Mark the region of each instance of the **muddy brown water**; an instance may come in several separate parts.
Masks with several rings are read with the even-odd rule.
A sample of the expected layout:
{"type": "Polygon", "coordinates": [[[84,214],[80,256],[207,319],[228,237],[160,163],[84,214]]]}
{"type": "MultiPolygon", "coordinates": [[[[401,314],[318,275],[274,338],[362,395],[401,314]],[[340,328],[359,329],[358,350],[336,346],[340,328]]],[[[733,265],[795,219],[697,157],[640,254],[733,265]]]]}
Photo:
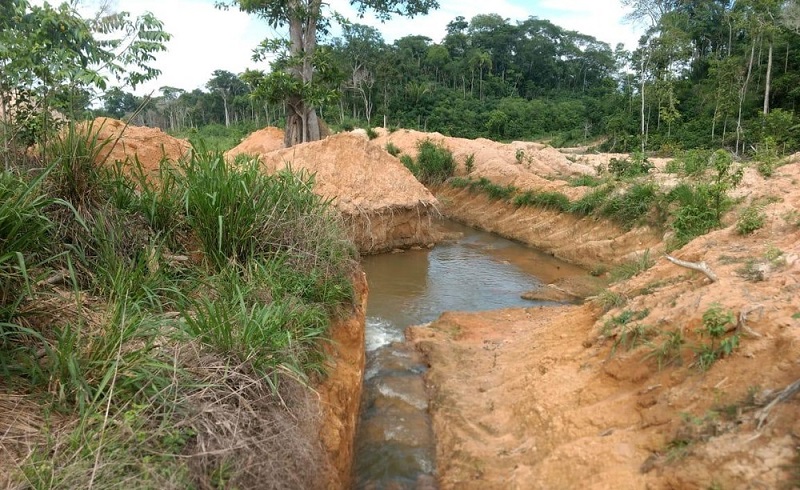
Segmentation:
{"type": "Polygon", "coordinates": [[[356,439],[355,474],[356,489],[435,489],[435,451],[423,378],[425,367],[419,354],[403,341],[405,327],[430,322],[447,310],[478,311],[517,306],[529,306],[548,303],[522,300],[520,294],[561,278],[587,276],[585,270],[518,243],[451,222],[445,222],[441,225],[457,238],[428,250],[417,250],[367,257],[363,262],[369,286],[366,333],[367,360],[360,418],[356,439]]]}

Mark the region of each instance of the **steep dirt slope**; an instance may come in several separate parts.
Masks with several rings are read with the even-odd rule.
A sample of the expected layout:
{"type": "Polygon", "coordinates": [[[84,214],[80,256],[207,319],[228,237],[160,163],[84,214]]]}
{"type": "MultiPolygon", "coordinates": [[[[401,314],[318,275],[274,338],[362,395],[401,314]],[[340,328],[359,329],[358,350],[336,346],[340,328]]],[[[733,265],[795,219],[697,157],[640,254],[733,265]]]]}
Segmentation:
{"type": "Polygon", "coordinates": [[[720,278],[715,283],[703,274],[659,259],[655,266],[583,306],[517,309],[483,313],[447,313],[430,325],[408,329],[409,336],[426,355],[431,366],[427,378],[437,442],[437,462],[442,488],[564,488],[792,488],[800,478],[800,399],[796,396],[764,412],[764,405],[800,375],[800,163],[782,167],[767,182],[751,172],[738,192],[746,202],[761,198],[767,217],[764,227],[743,237],[731,226],[698,238],[673,254],[683,260],[706,263],[720,278]],[[702,316],[714,310],[732,315],[713,344],[702,316]],[[718,359],[703,371],[699,354],[714,351],[718,359]],[[722,339],[730,345],[735,335],[740,344],[726,357],[721,350],[722,339]],[[611,305],[611,297],[624,304],[604,312],[600,305],[611,305]]]}
{"type": "MultiPolygon", "coordinates": [[[[436,198],[394,157],[378,146],[370,144],[366,138],[356,134],[344,133],[331,136],[323,140],[265,153],[255,153],[260,157],[266,171],[270,172],[289,167],[295,170],[305,170],[315,175],[314,191],[324,197],[332,200],[334,206],[341,211],[351,231],[351,235],[362,253],[376,253],[389,250],[414,246],[428,246],[439,239],[431,223],[438,215],[436,198]]],[[[241,153],[242,149],[238,147],[229,152],[229,156],[241,153]]]]}
{"type": "MultiPolygon", "coordinates": [[[[435,190],[443,214],[454,220],[544,249],[559,258],[591,268],[600,264],[617,264],[631,261],[649,250],[654,254],[659,248],[663,234],[646,226],[627,231],[612,222],[591,217],[582,218],[536,207],[518,207],[505,203],[491,200],[483,194],[444,185],[435,190]]],[[[485,178],[501,186],[511,185],[522,191],[559,192],[574,200],[581,198],[590,188],[569,186],[567,179],[572,175],[596,175],[595,167],[581,163],[579,159],[538,143],[526,142],[500,143],[488,140],[445,137],[437,133],[425,133],[409,130],[398,130],[391,133],[378,129],[380,136],[371,142],[383,148],[390,143],[409,155],[416,156],[418,143],[426,139],[442,144],[452,152],[459,166],[458,174],[467,175],[466,160],[472,160],[469,177],[475,179],[485,178]]]]}

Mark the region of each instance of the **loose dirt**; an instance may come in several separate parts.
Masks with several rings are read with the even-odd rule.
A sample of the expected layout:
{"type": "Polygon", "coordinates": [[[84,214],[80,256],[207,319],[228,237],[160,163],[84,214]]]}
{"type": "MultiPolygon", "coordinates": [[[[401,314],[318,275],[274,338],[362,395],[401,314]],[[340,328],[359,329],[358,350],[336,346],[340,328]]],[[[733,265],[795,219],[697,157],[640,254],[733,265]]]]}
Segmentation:
{"type": "MultiPolygon", "coordinates": [[[[755,200],[764,204],[765,226],[748,237],[739,235],[733,226],[738,210],[727,217],[728,226],[693,241],[673,254],[682,260],[707,263],[720,278],[713,283],[704,275],[658,258],[654,267],[610,288],[605,298],[615,296],[625,304],[603,312],[603,296],[581,306],[518,309],[479,313],[447,313],[432,324],[409,329],[408,336],[427,357],[430,367],[426,378],[437,441],[437,462],[441,488],[791,488],[800,473],[798,446],[800,439],[800,401],[795,397],[772,408],[762,429],[756,426],[764,404],[800,376],[800,188],[800,163],[780,167],[768,181],[749,169],[737,193],[745,205],[755,200]],[[712,345],[708,335],[700,335],[703,314],[714,306],[733,315],[725,336],[738,335],[740,346],[701,371],[697,353],[712,345]],[[666,347],[669,339],[683,340],[671,354],[666,347]],[[636,311],[638,321],[622,321],[636,311]]],[[[501,219],[502,212],[486,208],[490,223],[501,219]]],[[[521,229],[536,225],[516,218],[521,229]]],[[[566,234],[564,241],[583,238],[566,234]]]]}
{"type": "MultiPolygon", "coordinates": [[[[362,253],[374,253],[415,246],[428,246],[440,240],[431,222],[438,215],[436,198],[394,157],[382,149],[370,143],[366,137],[357,134],[343,133],[322,140],[264,153],[257,153],[266,172],[274,172],[284,168],[309,172],[315,176],[314,192],[330,200],[343,215],[357,246],[362,253]]],[[[228,153],[229,157],[245,152],[247,148],[255,148],[255,142],[248,138],[246,147],[236,147],[228,153]]]]}
{"type": "Polygon", "coordinates": [[[143,127],[128,125],[122,121],[109,118],[96,118],[91,125],[91,130],[97,132],[98,141],[105,144],[99,155],[97,163],[104,162],[110,166],[121,161],[129,170],[137,160],[146,176],[154,177],[158,175],[161,162],[167,160],[173,162],[177,162],[187,154],[191,148],[190,143],[186,140],[175,138],[156,128],[143,127]]]}

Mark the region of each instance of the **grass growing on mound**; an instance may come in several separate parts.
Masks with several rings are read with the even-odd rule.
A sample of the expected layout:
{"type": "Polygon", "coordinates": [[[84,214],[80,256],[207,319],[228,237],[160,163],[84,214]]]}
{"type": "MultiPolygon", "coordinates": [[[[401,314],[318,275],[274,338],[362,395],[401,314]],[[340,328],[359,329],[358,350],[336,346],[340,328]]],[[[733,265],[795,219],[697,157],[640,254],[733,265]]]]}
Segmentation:
{"type": "MultiPolygon", "coordinates": [[[[163,165],[160,179],[147,179],[141,169],[94,165],[100,142],[92,130],[70,131],[46,149],[52,165],[33,179],[10,168],[0,173],[0,367],[5,385],[33,421],[23,438],[0,434],[0,443],[14,445],[16,453],[30,456],[16,461],[15,483],[34,488],[106,488],[122,484],[128,488],[251,487],[269,479],[296,488],[318,487],[320,448],[315,444],[313,403],[292,380],[306,380],[323,372],[323,346],[331,318],[354,300],[350,280],[356,252],[328,203],[312,193],[313,178],[288,171],[271,176],[262,174],[253,160],[229,167],[218,152],[197,152],[178,166],[163,165]],[[297,405],[282,406],[281,400],[298,399],[297,405]]],[[[0,413],[11,409],[0,395],[0,413]]]]}
{"type": "Polygon", "coordinates": [[[417,144],[418,153],[416,161],[406,155],[401,156],[401,161],[414,175],[419,181],[426,185],[437,185],[442,183],[454,174],[456,167],[456,163],[452,154],[445,146],[436,143],[429,139],[424,139],[417,144]]]}

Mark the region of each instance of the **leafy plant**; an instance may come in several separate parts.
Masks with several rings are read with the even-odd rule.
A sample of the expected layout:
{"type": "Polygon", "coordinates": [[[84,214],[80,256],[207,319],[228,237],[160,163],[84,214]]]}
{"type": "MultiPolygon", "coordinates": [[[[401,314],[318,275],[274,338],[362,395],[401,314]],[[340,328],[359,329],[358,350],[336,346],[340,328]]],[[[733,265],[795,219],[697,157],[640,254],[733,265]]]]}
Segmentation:
{"type": "Polygon", "coordinates": [[[416,161],[411,170],[420,181],[427,185],[440,184],[453,175],[456,165],[452,153],[444,146],[436,143],[429,139],[425,139],[418,143],[418,153],[416,161]]]}
{"type": "Polygon", "coordinates": [[[544,192],[526,191],[525,193],[518,195],[513,199],[513,203],[517,206],[536,206],[544,208],[553,209],[563,212],[569,211],[571,207],[570,199],[564,194],[557,192],[544,192]]]}
{"type": "Polygon", "coordinates": [[[401,152],[400,148],[395,145],[395,144],[391,142],[387,142],[385,146],[386,151],[393,156],[397,157],[401,152]]]}
{"type": "Polygon", "coordinates": [[[736,224],[736,231],[741,235],[748,235],[763,227],[766,216],[761,207],[756,205],[750,205],[741,214],[736,224]]]}
{"type": "Polygon", "coordinates": [[[379,136],[378,132],[373,128],[371,127],[367,127],[366,130],[367,137],[371,140],[375,139],[379,136]]]}
{"type": "Polygon", "coordinates": [[[739,336],[735,333],[726,338],[724,337],[728,328],[734,321],[733,313],[729,310],[725,310],[718,303],[714,303],[704,313],[702,317],[702,328],[698,330],[699,335],[710,337],[710,343],[702,345],[699,347],[696,357],[697,366],[702,370],[708,370],[719,358],[729,356],[739,345],[739,336]]]}
{"type": "Polygon", "coordinates": [[[467,174],[471,173],[474,169],[475,156],[474,153],[470,153],[465,159],[465,167],[467,174]]]}
{"type": "Polygon", "coordinates": [[[632,154],[630,159],[623,159],[611,158],[608,167],[608,171],[618,179],[635,177],[646,174],[654,167],[643,153],[636,152],[632,154]]]}

